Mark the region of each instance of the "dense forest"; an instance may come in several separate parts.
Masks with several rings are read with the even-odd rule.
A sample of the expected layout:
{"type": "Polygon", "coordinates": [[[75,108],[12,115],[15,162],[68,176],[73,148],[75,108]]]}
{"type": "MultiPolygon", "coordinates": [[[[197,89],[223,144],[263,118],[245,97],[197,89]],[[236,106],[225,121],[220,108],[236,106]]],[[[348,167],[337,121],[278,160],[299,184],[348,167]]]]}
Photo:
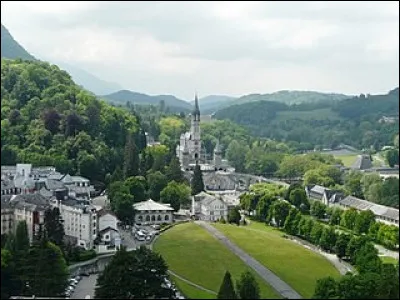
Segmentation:
{"type": "Polygon", "coordinates": [[[260,101],[231,106],[215,113],[216,119],[228,119],[242,125],[246,126],[253,134],[287,142],[290,145],[300,149],[327,148],[334,148],[341,143],[348,144],[360,149],[373,147],[378,150],[385,145],[392,145],[393,138],[398,131],[399,97],[399,91],[397,87],[386,95],[362,95],[345,100],[338,101],[294,104],[290,106],[282,103],[267,101],[260,101]],[[380,122],[381,116],[397,116],[397,121],[393,123],[380,122]]]}
{"type": "MultiPolygon", "coordinates": [[[[61,70],[56,66],[44,62],[1,59],[1,165],[12,165],[18,162],[24,162],[31,163],[36,166],[53,165],[61,172],[73,174],[80,174],[95,181],[104,181],[105,174],[114,172],[117,165],[122,165],[123,153],[127,136],[130,132],[139,140],[139,126],[137,118],[127,110],[114,107],[96,99],[94,95],[78,87],[67,73],[61,70]]],[[[145,147],[138,142],[137,147],[145,147]]]]}

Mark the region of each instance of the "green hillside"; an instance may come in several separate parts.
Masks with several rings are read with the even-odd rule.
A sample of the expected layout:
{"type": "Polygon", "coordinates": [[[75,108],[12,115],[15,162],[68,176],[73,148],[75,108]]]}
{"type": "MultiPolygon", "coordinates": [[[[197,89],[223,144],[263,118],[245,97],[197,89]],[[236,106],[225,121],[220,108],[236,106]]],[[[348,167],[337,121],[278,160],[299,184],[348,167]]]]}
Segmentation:
{"type": "Polygon", "coordinates": [[[385,145],[391,145],[394,137],[398,130],[398,121],[393,123],[386,123],[379,120],[384,116],[399,116],[399,92],[397,88],[384,95],[360,96],[338,101],[307,103],[288,105],[283,103],[268,101],[258,101],[235,105],[219,110],[214,114],[216,119],[228,119],[246,127],[255,135],[279,140],[287,142],[298,149],[313,149],[314,147],[333,148],[342,143],[347,144],[359,149],[372,147],[379,149],[385,145]]]}
{"type": "Polygon", "coordinates": [[[76,85],[65,71],[61,71],[58,67],[44,62],[33,61],[9,60],[1,59],[1,165],[13,165],[17,162],[28,163],[35,165],[54,165],[58,171],[73,174],[80,174],[91,179],[104,182],[105,173],[113,172],[116,166],[122,164],[125,141],[128,132],[137,133],[139,127],[136,118],[125,110],[117,108],[96,99],[94,95],[76,85]]]}
{"type": "Polygon", "coordinates": [[[107,95],[99,96],[102,98],[111,103],[118,105],[126,105],[128,102],[132,105],[154,105],[159,106],[161,101],[164,101],[164,105],[169,108],[170,111],[181,112],[181,111],[188,112],[193,108],[191,104],[183,100],[177,98],[171,95],[162,95],[152,96],[127,90],[123,90],[107,95]]]}

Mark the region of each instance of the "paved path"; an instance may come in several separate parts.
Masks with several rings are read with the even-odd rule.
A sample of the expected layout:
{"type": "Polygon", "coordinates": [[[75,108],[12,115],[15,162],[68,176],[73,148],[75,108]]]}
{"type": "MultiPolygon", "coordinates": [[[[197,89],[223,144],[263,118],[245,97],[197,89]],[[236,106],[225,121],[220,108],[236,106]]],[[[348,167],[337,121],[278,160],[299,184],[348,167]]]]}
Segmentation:
{"type": "Polygon", "coordinates": [[[90,299],[94,299],[94,295],[97,278],[98,274],[94,274],[87,277],[82,277],[81,281],[78,283],[74,291],[71,295],[70,299],[84,299],[88,294],[90,297],[90,299]]]}
{"type": "Polygon", "coordinates": [[[378,249],[380,257],[381,256],[388,256],[394,258],[398,260],[399,258],[399,252],[397,251],[389,250],[382,246],[377,244],[375,244],[375,248],[378,249]]]}
{"type": "Polygon", "coordinates": [[[205,288],[184,278],[177,274],[169,270],[168,269],[168,273],[169,273],[174,276],[190,285],[191,285],[199,289],[214,295],[218,295],[217,294],[216,292],[205,288]]]}
{"type": "Polygon", "coordinates": [[[281,295],[285,298],[290,299],[302,299],[301,295],[299,294],[292,288],[286,283],[264,266],[233,243],[227,238],[218,230],[209,224],[205,222],[201,221],[194,222],[203,227],[226,246],[256,272],[267,282],[281,295]]]}

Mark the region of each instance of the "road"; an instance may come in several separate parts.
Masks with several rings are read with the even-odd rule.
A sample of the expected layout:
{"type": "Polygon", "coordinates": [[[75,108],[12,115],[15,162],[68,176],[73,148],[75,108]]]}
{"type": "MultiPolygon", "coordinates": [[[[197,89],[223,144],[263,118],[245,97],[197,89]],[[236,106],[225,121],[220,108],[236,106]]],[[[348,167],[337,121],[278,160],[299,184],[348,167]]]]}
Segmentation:
{"type": "Polygon", "coordinates": [[[93,274],[87,277],[82,277],[81,281],[78,283],[75,289],[70,298],[73,299],[85,299],[86,296],[89,295],[91,299],[94,299],[94,291],[98,275],[97,274],[93,274]]]}
{"type": "Polygon", "coordinates": [[[302,299],[301,295],[299,294],[291,287],[272,272],[264,266],[233,243],[227,238],[218,230],[211,225],[203,221],[194,221],[198,224],[204,228],[220,241],[250,267],[256,272],[268,283],[281,295],[285,298],[290,299],[302,299]]]}

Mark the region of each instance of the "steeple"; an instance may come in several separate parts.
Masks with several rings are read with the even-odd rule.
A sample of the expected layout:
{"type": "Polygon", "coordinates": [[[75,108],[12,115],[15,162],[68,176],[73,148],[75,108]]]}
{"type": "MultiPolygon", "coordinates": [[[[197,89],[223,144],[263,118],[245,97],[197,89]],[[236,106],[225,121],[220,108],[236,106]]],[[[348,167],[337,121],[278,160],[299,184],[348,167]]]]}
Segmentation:
{"type": "Polygon", "coordinates": [[[197,115],[200,116],[200,112],[198,103],[198,99],[197,92],[195,94],[195,103],[194,110],[192,112],[193,115],[197,115]]]}

